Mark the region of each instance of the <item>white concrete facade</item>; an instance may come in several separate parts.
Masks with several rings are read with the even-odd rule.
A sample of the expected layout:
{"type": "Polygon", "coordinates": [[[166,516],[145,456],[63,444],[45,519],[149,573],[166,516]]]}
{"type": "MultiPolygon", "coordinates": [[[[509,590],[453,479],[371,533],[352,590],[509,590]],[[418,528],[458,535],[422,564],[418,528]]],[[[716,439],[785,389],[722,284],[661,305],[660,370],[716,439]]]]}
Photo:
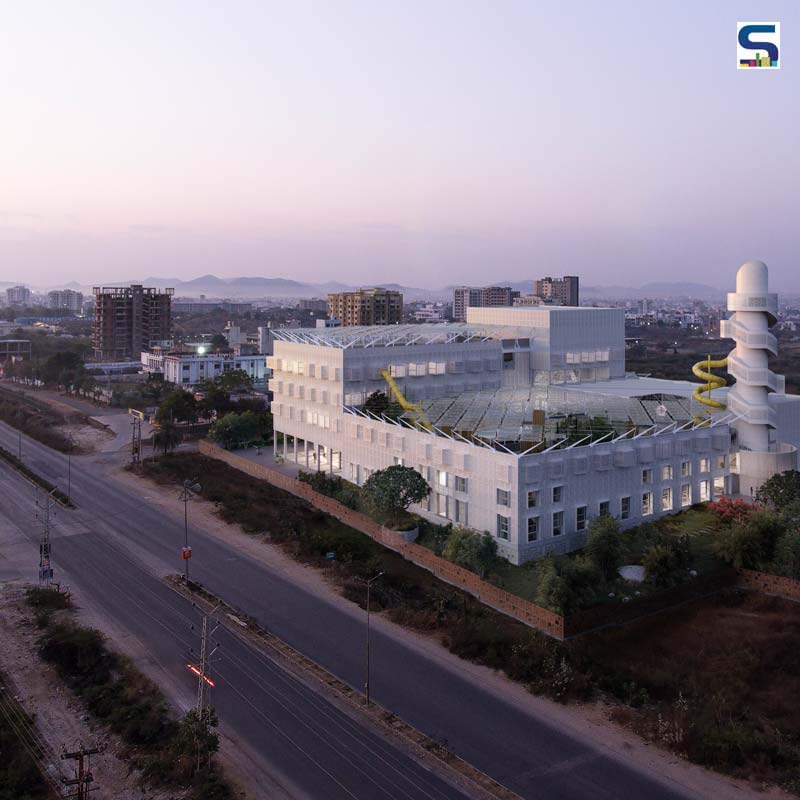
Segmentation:
{"type": "MultiPolygon", "coordinates": [[[[277,332],[273,356],[269,358],[277,452],[304,469],[323,470],[362,485],[372,472],[399,463],[419,470],[433,490],[425,506],[413,509],[439,523],[449,522],[495,536],[500,554],[516,563],[583,546],[588,521],[604,512],[619,518],[623,526],[629,526],[732,491],[731,430],[723,418],[710,427],[668,421],[658,427],[638,404],[647,424],[626,428],[590,445],[551,449],[546,452],[513,452],[503,445],[466,437],[444,427],[431,432],[402,420],[378,419],[360,410],[370,392],[387,390],[379,370],[388,368],[406,397],[412,401],[466,397],[522,392],[536,382],[537,371],[530,367],[534,352],[548,365],[546,343],[532,341],[527,318],[525,327],[418,326],[372,334],[369,329],[350,329],[345,332],[277,332]]],[[[574,394],[577,408],[583,396],[607,398],[607,406],[670,389],[672,382],[616,378],[594,387],[590,382],[554,390],[560,395],[574,394]]],[[[678,383],[675,390],[685,398],[690,385],[678,383]]]]}

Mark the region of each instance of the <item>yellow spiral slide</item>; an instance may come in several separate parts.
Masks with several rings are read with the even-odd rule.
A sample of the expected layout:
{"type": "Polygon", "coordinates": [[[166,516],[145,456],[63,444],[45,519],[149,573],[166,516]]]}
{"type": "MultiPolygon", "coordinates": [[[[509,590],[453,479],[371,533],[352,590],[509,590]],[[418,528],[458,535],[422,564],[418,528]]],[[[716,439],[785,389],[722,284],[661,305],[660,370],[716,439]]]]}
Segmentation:
{"type": "Polygon", "coordinates": [[[727,367],[727,358],[712,361],[710,354],[706,360],[700,361],[693,365],[692,372],[695,376],[706,382],[696,387],[693,393],[693,398],[699,402],[712,408],[721,409],[727,408],[725,404],[711,398],[712,389],[724,387],[727,383],[726,379],[718,375],[714,375],[711,370],[727,367]]]}

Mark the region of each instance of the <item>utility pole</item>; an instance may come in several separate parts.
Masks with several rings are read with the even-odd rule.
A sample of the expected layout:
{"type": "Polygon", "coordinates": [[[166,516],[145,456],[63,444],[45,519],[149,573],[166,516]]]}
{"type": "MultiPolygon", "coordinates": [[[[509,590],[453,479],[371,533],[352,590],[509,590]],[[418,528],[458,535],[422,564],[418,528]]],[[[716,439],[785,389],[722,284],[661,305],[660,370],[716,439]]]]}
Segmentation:
{"type": "Polygon", "coordinates": [[[132,423],[131,460],[132,465],[137,466],[141,463],[141,418],[134,415],[132,423]]]}
{"type": "Polygon", "coordinates": [[[67,452],[68,472],[68,476],[67,499],[71,504],[71,453],[73,448],[74,442],[71,430],[68,434],[68,442],[69,448],[67,452]]]}
{"type": "Polygon", "coordinates": [[[382,571],[368,579],[360,578],[366,585],[367,589],[366,608],[366,665],[365,688],[366,705],[370,706],[370,596],[372,583],[381,577],[385,573],[382,571]]]}
{"type": "Polygon", "coordinates": [[[93,775],[89,767],[89,756],[100,753],[101,749],[95,748],[88,749],[80,745],[78,751],[72,752],[64,752],[60,755],[62,760],[78,761],[75,771],[75,778],[70,780],[62,779],[63,784],[68,787],[75,787],[75,791],[66,796],[78,800],[88,800],[89,793],[98,789],[100,787],[90,787],[94,780],[93,775]]]}
{"type": "MultiPolygon", "coordinates": [[[[57,489],[53,489],[45,498],[41,519],[43,523],[42,534],[40,542],[39,582],[40,588],[49,588],[53,577],[53,569],[51,564],[50,525],[50,511],[54,493],[57,489]]],[[[37,507],[41,507],[37,499],[37,507]]]]}
{"type": "Polygon", "coordinates": [[[184,577],[185,582],[188,586],[189,580],[189,561],[192,555],[192,551],[188,541],[188,501],[194,494],[201,491],[201,487],[196,478],[194,479],[184,479],[181,493],[179,497],[184,503],[184,518],[185,528],[184,545],[182,549],[182,557],[185,566],[184,577]]]}
{"type": "Polygon", "coordinates": [[[19,461],[22,461],[22,431],[24,416],[24,398],[25,394],[23,389],[21,392],[21,400],[18,412],[18,457],[19,461]]]}
{"type": "MultiPolygon", "coordinates": [[[[219,644],[215,642],[213,647],[209,652],[209,641],[219,627],[219,622],[209,632],[209,621],[222,605],[218,604],[208,614],[201,610],[202,618],[200,651],[197,664],[189,663],[188,667],[197,677],[196,711],[198,723],[205,729],[203,733],[207,733],[209,718],[208,689],[214,687],[215,683],[208,675],[211,658],[219,648],[219,644]]],[[[197,757],[197,769],[200,769],[202,756],[198,734],[196,741],[197,757]]]]}

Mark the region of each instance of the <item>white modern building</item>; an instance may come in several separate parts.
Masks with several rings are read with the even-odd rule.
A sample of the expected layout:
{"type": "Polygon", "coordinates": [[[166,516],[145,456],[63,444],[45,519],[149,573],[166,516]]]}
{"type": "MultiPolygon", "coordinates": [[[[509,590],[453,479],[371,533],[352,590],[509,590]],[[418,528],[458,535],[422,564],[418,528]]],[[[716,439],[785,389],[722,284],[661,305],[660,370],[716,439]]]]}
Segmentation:
{"type": "Polygon", "coordinates": [[[242,370],[249,376],[255,386],[265,386],[267,375],[265,356],[260,354],[246,355],[195,352],[191,353],[161,352],[157,349],[140,354],[144,372],[152,374],[162,374],[165,381],[172,383],[181,388],[190,389],[205,380],[211,380],[233,370],[242,370]]]}
{"type": "Polygon", "coordinates": [[[714,392],[723,408],[711,409],[692,398],[697,383],[643,378],[624,372],[624,310],[569,307],[469,308],[466,323],[330,329],[274,330],[274,354],[268,358],[277,451],[304,469],[325,470],[361,485],[373,471],[398,463],[418,469],[433,489],[425,506],[413,509],[432,519],[490,533],[497,538],[499,553],[516,563],[581,547],[590,518],[608,513],[627,527],[724,494],[746,493],[769,473],[796,466],[800,431],[800,398],[780,396],[781,384],[751,351],[765,332],[756,320],[742,320],[742,309],[756,306],[761,300],[739,287],[731,308],[738,355],[732,357],[739,382],[726,409],[724,389],[714,392]],[[367,397],[378,390],[393,395],[392,383],[409,409],[376,417],[363,409],[367,397]],[[754,388],[744,396],[742,375],[754,388]]]}

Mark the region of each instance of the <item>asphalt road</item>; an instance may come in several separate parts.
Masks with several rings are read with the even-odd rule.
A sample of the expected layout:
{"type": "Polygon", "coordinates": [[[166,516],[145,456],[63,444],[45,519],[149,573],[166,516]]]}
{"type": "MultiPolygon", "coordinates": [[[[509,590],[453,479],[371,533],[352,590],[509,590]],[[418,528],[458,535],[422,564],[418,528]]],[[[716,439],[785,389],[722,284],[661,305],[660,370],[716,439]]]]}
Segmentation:
{"type": "MultiPolygon", "coordinates": [[[[498,697],[459,672],[457,659],[432,659],[403,640],[376,629],[372,638],[372,694],[376,700],[525,798],[666,800],[702,796],[654,775],[646,774],[543,719],[498,697]]],[[[146,503],[126,487],[106,477],[108,467],[89,458],[72,459],[72,488],[79,510],[61,513],[53,552],[55,566],[66,570],[129,630],[151,641],[156,657],[180,673],[186,667],[178,643],[186,637],[188,605],[162,585],[155,575],[179,571],[183,526],[146,503]]],[[[398,765],[392,773],[373,760],[369,748],[378,748],[377,742],[342,738],[326,720],[336,713],[328,703],[325,714],[307,705],[324,702],[292,686],[291,700],[267,664],[254,653],[240,648],[219,663],[222,684],[215,699],[222,721],[260,749],[265,748],[309,797],[452,797],[454,792],[396,751],[386,758],[398,765]],[[268,691],[283,697],[287,707],[275,710],[277,700],[266,697],[268,691]],[[345,787],[325,781],[326,771],[331,771],[345,787]],[[394,782],[399,774],[419,787],[394,782]],[[253,702],[266,705],[263,711],[252,708],[253,702]]],[[[193,527],[192,575],[228,602],[254,616],[261,624],[353,686],[363,685],[363,621],[299,586],[261,562],[193,527]]],[[[25,461],[40,473],[62,486],[66,472],[65,457],[28,439],[24,444],[25,461]]],[[[19,526],[30,525],[30,512],[16,488],[16,500],[3,506],[3,512],[19,526]]],[[[18,434],[0,422],[0,444],[12,450],[18,434]]]]}

